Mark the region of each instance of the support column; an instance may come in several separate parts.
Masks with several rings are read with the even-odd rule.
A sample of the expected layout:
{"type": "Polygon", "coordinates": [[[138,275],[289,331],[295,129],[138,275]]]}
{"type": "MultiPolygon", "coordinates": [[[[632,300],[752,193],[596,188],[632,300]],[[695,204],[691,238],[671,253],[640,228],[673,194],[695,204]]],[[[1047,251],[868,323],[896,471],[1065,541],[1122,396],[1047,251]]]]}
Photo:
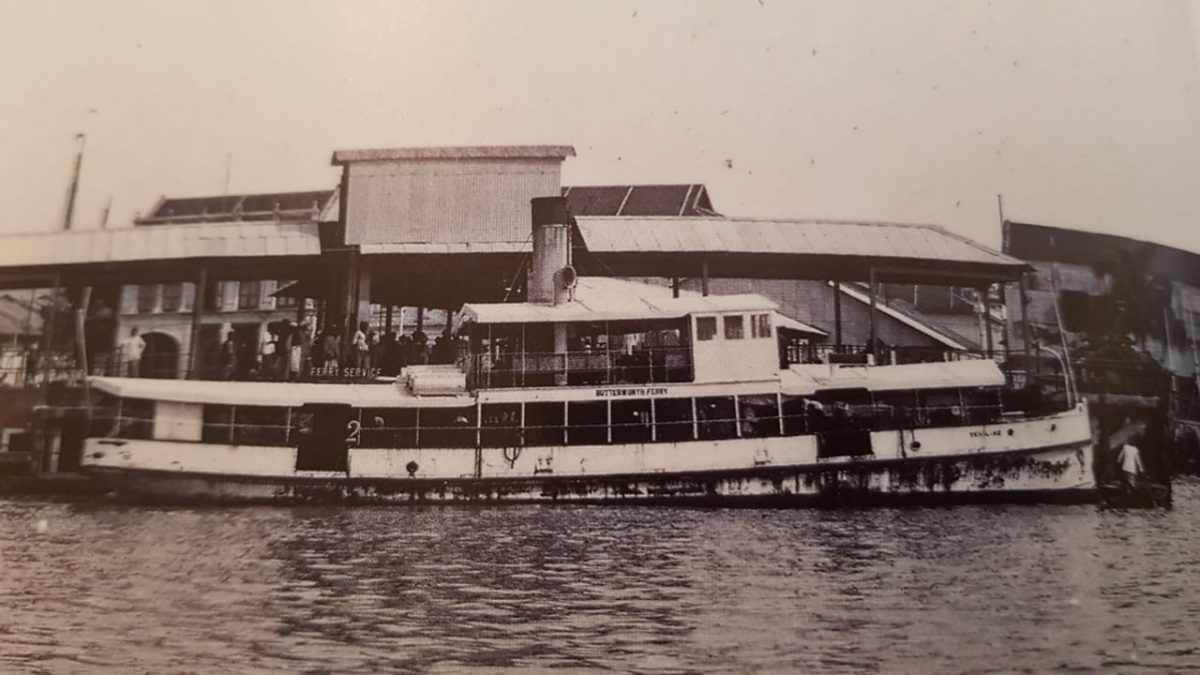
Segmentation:
{"type": "Polygon", "coordinates": [[[199,346],[202,314],[206,299],[205,295],[207,283],[207,266],[202,264],[199,268],[196,278],[191,321],[190,342],[190,352],[188,356],[188,371],[186,375],[187,379],[199,379],[199,368],[200,364],[199,355],[199,346]]]}
{"type": "Polygon", "coordinates": [[[702,296],[709,296],[709,265],[708,256],[703,256],[701,263],[701,288],[702,296]]]}
{"type": "Polygon", "coordinates": [[[385,309],[385,322],[384,335],[392,331],[393,313],[393,306],[390,304],[388,304],[385,309]]]}
{"type": "Polygon", "coordinates": [[[978,289],[982,311],[982,322],[984,333],[984,341],[987,359],[994,358],[994,350],[990,309],[990,286],[983,286],[978,289]]]}
{"type": "Polygon", "coordinates": [[[842,318],[841,305],[841,294],[840,281],[835,280],[833,283],[834,309],[834,322],[835,346],[840,348],[843,342],[842,318]]]}
{"type": "Polygon", "coordinates": [[[355,283],[354,314],[355,314],[354,329],[357,330],[358,325],[362,322],[370,322],[372,318],[371,299],[371,258],[365,258],[359,255],[355,283]]]}
{"type": "Polygon", "coordinates": [[[674,298],[678,298],[680,295],[680,281],[679,277],[672,277],[671,281],[671,285],[672,293],[674,298]]]}
{"type": "Polygon", "coordinates": [[[51,295],[51,303],[47,326],[43,327],[43,342],[41,350],[42,370],[42,385],[43,389],[47,388],[50,380],[51,357],[51,348],[55,338],[61,281],[60,275],[55,273],[51,295]]]}
{"type": "Polygon", "coordinates": [[[869,281],[868,285],[869,305],[869,352],[875,357],[875,361],[878,363],[878,354],[876,354],[876,280],[875,267],[869,268],[869,281]]]}
{"type": "Polygon", "coordinates": [[[1007,287],[1005,283],[998,284],[999,296],[1005,309],[1002,338],[1003,340],[1003,347],[1004,361],[1006,365],[1010,362],[1011,352],[1011,337],[1012,333],[1010,328],[1011,318],[1008,312],[1007,294],[1006,296],[1007,287]]]}
{"type": "Polygon", "coordinates": [[[1037,371],[1037,363],[1036,359],[1037,355],[1032,342],[1031,327],[1028,315],[1028,299],[1027,295],[1028,277],[1023,274],[1020,279],[1018,285],[1019,301],[1021,312],[1023,350],[1026,370],[1029,370],[1031,363],[1031,354],[1033,358],[1033,367],[1035,374],[1037,371]]]}

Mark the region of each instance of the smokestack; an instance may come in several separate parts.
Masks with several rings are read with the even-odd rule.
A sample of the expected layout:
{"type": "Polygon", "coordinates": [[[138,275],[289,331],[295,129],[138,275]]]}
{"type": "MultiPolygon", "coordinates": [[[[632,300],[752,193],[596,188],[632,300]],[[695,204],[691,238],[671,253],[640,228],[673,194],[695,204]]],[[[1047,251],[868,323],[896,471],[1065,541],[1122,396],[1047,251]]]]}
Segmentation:
{"type": "Polygon", "coordinates": [[[533,252],[529,270],[527,288],[527,301],[532,303],[551,304],[560,304],[570,301],[575,281],[575,270],[571,267],[570,252],[570,225],[572,220],[565,197],[543,197],[531,199],[533,252]]]}

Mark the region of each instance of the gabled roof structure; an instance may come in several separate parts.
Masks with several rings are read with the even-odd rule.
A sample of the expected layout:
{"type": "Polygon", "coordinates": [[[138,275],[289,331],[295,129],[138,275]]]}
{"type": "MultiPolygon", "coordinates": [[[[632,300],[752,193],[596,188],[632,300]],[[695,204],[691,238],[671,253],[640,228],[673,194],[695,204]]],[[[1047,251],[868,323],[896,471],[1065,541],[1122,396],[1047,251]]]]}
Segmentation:
{"type": "Polygon", "coordinates": [[[573,186],[563,186],[561,196],[566,197],[572,213],[576,216],[716,216],[706,188],[703,184],[667,184],[659,185],[573,186]]]}
{"type": "Polygon", "coordinates": [[[173,227],[135,228],[38,233],[5,236],[0,251],[0,267],[27,267],[200,258],[225,258],[318,255],[321,251],[317,223],[296,224],[269,222],[234,222],[230,223],[194,223],[173,227]]]}
{"type": "Polygon", "coordinates": [[[157,225],[210,222],[267,221],[296,222],[316,221],[334,198],[335,190],[177,198],[163,197],[148,216],[135,219],[135,225],[157,225]]]}
{"type": "Polygon", "coordinates": [[[617,276],[635,276],[651,270],[662,276],[700,276],[702,262],[708,265],[711,277],[866,280],[873,267],[878,281],[967,285],[1015,279],[1031,268],[1025,263],[935,225],[842,221],[693,217],[605,217],[583,216],[576,218],[584,256],[578,259],[585,265],[589,261],[617,276]]]}

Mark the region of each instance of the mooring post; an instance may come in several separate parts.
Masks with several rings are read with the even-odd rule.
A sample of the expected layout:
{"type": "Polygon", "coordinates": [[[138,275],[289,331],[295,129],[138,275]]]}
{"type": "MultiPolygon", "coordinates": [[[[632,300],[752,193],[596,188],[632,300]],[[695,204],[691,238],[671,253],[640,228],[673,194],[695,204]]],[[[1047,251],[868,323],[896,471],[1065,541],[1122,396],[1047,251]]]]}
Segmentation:
{"type": "Polygon", "coordinates": [[[835,280],[833,283],[834,315],[835,341],[835,347],[840,348],[843,342],[842,323],[841,300],[841,292],[840,281],[835,280]]]}

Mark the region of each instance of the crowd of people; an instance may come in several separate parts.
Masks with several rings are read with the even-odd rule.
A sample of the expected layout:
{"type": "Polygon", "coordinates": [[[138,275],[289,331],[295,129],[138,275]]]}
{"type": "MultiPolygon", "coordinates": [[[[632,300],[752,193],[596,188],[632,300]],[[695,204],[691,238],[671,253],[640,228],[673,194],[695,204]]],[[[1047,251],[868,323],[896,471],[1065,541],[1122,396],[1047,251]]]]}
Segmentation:
{"type": "Polygon", "coordinates": [[[348,337],[337,326],[317,331],[311,323],[294,324],[285,320],[267,328],[261,335],[255,349],[250,353],[245,343],[239,343],[231,330],[226,336],[219,353],[219,377],[226,380],[247,379],[289,381],[351,377],[397,376],[405,366],[420,364],[453,364],[458,357],[459,343],[443,334],[431,342],[426,334],[419,330],[410,335],[398,335],[394,330],[381,334],[364,322],[348,337]]]}

